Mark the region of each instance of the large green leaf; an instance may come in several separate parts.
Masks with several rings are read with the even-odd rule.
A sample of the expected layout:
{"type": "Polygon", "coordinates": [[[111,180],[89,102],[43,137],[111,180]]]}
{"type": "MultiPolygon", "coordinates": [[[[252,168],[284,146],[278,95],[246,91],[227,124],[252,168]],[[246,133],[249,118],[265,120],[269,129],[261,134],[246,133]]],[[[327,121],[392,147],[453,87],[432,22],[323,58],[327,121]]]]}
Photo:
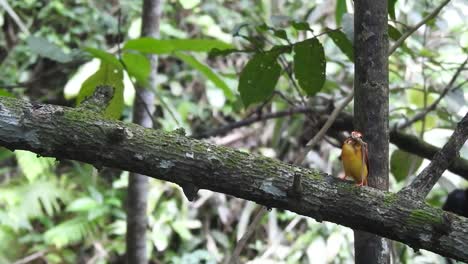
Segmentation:
{"type": "Polygon", "coordinates": [[[310,96],[314,95],[322,89],[325,79],[326,64],[323,46],[321,44],[315,37],[295,44],[293,48],[294,54],[294,71],[295,77],[298,81],[301,88],[310,96]]]}
{"type": "Polygon", "coordinates": [[[346,13],[347,11],[346,0],[337,0],[336,5],[335,14],[336,24],[337,26],[341,25],[342,18],[345,12],[346,13]]]}
{"type": "Polygon", "coordinates": [[[208,79],[212,82],[219,88],[221,89],[228,100],[233,100],[236,98],[235,97],[232,91],[226,83],[213,71],[209,67],[204,64],[200,62],[194,57],[190,55],[180,52],[175,52],[175,54],[174,55],[189,65],[197,70],[201,73],[208,79]]]}
{"type": "Polygon", "coordinates": [[[122,61],[124,62],[127,71],[130,76],[134,77],[139,85],[146,87],[146,86],[151,69],[151,64],[147,57],[139,53],[135,53],[125,52],[122,56],[122,61]]]}
{"type": "Polygon", "coordinates": [[[277,61],[277,58],[279,54],[277,51],[268,51],[270,52],[256,53],[246,65],[240,74],[238,91],[239,90],[241,98],[246,108],[251,104],[264,101],[270,96],[271,96],[281,73],[281,68],[277,61]]]}
{"type": "Polygon", "coordinates": [[[151,38],[140,38],[138,39],[129,40],[124,46],[124,50],[134,50],[146,53],[159,54],[168,54],[177,51],[207,52],[215,48],[220,50],[231,49],[234,47],[227,43],[218,40],[206,39],[177,39],[163,40],[151,38]]]}
{"type": "MultiPolygon", "coordinates": [[[[353,45],[351,42],[342,31],[338,30],[331,30],[328,34],[331,38],[337,47],[352,61],[354,61],[354,54],[353,45]]],[[[326,29],[329,30],[331,29],[326,29]]]]}
{"type": "Polygon", "coordinates": [[[77,104],[79,104],[87,97],[92,95],[97,86],[104,85],[112,86],[114,89],[114,93],[113,97],[105,111],[104,115],[109,118],[118,119],[121,115],[124,106],[123,95],[123,90],[124,86],[123,81],[123,72],[121,68],[117,68],[112,64],[110,64],[105,61],[101,61],[100,69],[95,73],[91,76],[83,83],[79,93],[77,97],[77,104]]]}
{"type": "Polygon", "coordinates": [[[422,163],[422,158],[419,157],[401,150],[395,150],[391,156],[390,169],[396,180],[399,182],[403,180],[408,176],[416,172],[422,163]]]}
{"type": "Polygon", "coordinates": [[[33,36],[29,36],[26,40],[27,44],[31,51],[43,57],[56,61],[63,63],[69,62],[73,59],[72,56],[63,52],[60,47],[50,42],[45,38],[33,36]]]}

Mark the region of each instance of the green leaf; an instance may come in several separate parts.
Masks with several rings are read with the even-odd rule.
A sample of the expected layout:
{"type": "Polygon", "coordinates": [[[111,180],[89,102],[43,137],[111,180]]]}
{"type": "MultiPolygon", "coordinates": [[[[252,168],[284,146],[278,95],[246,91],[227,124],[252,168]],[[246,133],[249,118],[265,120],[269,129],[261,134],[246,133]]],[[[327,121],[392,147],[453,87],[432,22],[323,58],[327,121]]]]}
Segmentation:
{"type": "Polygon", "coordinates": [[[177,220],[173,222],[172,221],[171,225],[175,232],[184,240],[188,240],[192,238],[192,235],[185,222],[186,221],[181,220],[177,220]]]}
{"type": "MultiPolygon", "coordinates": [[[[424,92],[419,90],[411,89],[406,89],[405,92],[406,92],[406,96],[408,101],[411,105],[421,109],[425,107],[424,104],[424,92]]],[[[427,98],[426,107],[431,104],[436,100],[436,96],[434,94],[428,93],[427,98]]]]}
{"type": "Polygon", "coordinates": [[[416,172],[422,163],[423,159],[415,155],[406,152],[401,150],[395,150],[391,156],[390,169],[396,180],[399,182],[403,180],[408,176],[416,172]]]}
{"type": "Polygon", "coordinates": [[[102,50],[97,49],[88,47],[88,48],[83,49],[87,52],[92,56],[101,60],[102,61],[112,65],[113,66],[118,69],[123,69],[122,65],[121,64],[117,58],[114,55],[102,50]]]}
{"type": "MultiPolygon", "coordinates": [[[[430,114],[429,114],[425,116],[424,120],[424,131],[428,131],[434,129],[436,126],[437,128],[437,123],[438,119],[436,115],[430,114]]],[[[421,132],[423,128],[422,124],[422,120],[420,121],[418,121],[413,124],[414,129],[419,133],[421,132]]]]}
{"type": "Polygon", "coordinates": [[[234,47],[227,43],[218,40],[204,39],[180,39],[162,40],[150,38],[138,38],[140,39],[129,40],[124,46],[124,50],[134,50],[146,53],[159,54],[168,54],[177,51],[207,52],[212,49],[216,48],[220,50],[231,49],[234,47]]]}
{"type": "Polygon", "coordinates": [[[331,30],[328,34],[337,47],[351,60],[349,61],[354,61],[354,54],[353,45],[351,42],[342,31],[338,30],[332,30],[327,28],[327,30],[331,30]]]}
{"type": "Polygon", "coordinates": [[[102,85],[108,85],[114,87],[114,95],[105,111],[104,115],[109,118],[118,119],[121,115],[124,106],[123,95],[123,90],[124,86],[123,81],[123,73],[122,69],[116,67],[112,64],[110,64],[105,61],[101,61],[100,67],[96,73],[91,76],[83,83],[79,93],[77,97],[77,103],[78,105],[87,97],[92,95],[97,86],[102,85]]]}
{"type": "Polygon", "coordinates": [[[200,62],[194,57],[190,55],[180,52],[175,52],[175,54],[174,55],[189,65],[197,70],[201,73],[209,80],[219,88],[221,89],[228,100],[235,100],[235,98],[234,94],[227,84],[210,68],[204,64],[200,62]]]}
{"type": "Polygon", "coordinates": [[[14,95],[6,90],[5,89],[1,89],[0,87],[0,97],[14,97],[14,95]]]}
{"type": "Polygon", "coordinates": [[[288,39],[286,31],[282,29],[278,30],[274,30],[274,35],[279,38],[284,40],[288,41],[288,39]]]}
{"type": "Polygon", "coordinates": [[[50,42],[45,38],[33,36],[29,36],[26,40],[28,46],[32,52],[46,58],[63,63],[69,62],[73,59],[71,55],[64,53],[60,47],[50,42]]]}
{"type": "Polygon", "coordinates": [[[326,64],[323,46],[321,44],[315,37],[295,44],[293,48],[294,54],[294,71],[295,77],[298,81],[301,88],[310,96],[314,95],[321,90],[325,81],[326,64]]]}
{"type": "Polygon", "coordinates": [[[38,157],[37,154],[27,151],[21,150],[17,150],[14,152],[19,166],[26,177],[31,183],[39,177],[39,176],[44,175],[51,172],[51,170],[54,164],[54,159],[52,158],[38,157]]]}
{"type": "Polygon", "coordinates": [[[395,10],[395,5],[397,1],[398,0],[388,0],[388,13],[390,17],[391,18],[395,20],[396,19],[395,10]]]}
{"type": "Polygon", "coordinates": [[[306,22],[298,22],[292,21],[291,24],[294,29],[299,30],[306,31],[310,31],[314,32],[313,31],[310,27],[310,25],[306,22]]]}
{"type": "MultiPolygon", "coordinates": [[[[146,86],[151,69],[151,64],[147,57],[141,54],[135,53],[125,52],[122,56],[122,60],[126,67],[128,74],[136,79],[138,84],[144,87],[146,86]]],[[[151,86],[147,88],[152,88],[151,86]]]]}
{"type": "Polygon", "coordinates": [[[391,25],[388,25],[388,32],[389,36],[391,39],[396,41],[397,40],[402,36],[402,33],[396,28],[391,25]]]}
{"type": "Polygon", "coordinates": [[[347,11],[346,0],[337,0],[336,5],[335,13],[336,23],[337,26],[341,25],[342,18],[343,16],[347,11]]]}
{"type": "Polygon", "coordinates": [[[281,68],[277,61],[279,53],[275,51],[268,51],[270,52],[257,53],[245,66],[240,75],[238,88],[243,104],[247,107],[251,104],[261,102],[269,98],[273,92],[281,72],[281,68]]]}

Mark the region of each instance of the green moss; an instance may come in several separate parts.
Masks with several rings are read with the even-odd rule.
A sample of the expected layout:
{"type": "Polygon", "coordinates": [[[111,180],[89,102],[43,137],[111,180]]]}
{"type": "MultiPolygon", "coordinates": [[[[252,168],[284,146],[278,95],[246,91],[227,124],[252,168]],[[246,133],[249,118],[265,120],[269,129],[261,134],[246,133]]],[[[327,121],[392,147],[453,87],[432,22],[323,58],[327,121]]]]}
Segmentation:
{"type": "Polygon", "coordinates": [[[443,223],[443,220],[441,215],[434,215],[424,210],[418,209],[416,209],[411,212],[407,220],[408,223],[412,225],[419,225],[424,223],[434,225],[439,225],[443,223]]]}
{"type": "Polygon", "coordinates": [[[385,195],[383,199],[384,205],[387,206],[394,204],[398,199],[398,195],[394,193],[389,193],[385,194],[385,195]]]}

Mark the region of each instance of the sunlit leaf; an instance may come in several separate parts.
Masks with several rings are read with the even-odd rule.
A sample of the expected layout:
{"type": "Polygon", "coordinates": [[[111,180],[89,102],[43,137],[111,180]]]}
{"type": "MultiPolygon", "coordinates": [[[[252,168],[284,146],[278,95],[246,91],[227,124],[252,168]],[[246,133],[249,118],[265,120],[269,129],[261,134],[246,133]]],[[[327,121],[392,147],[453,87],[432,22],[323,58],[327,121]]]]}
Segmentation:
{"type": "Polygon", "coordinates": [[[83,84],[77,97],[77,104],[79,104],[87,97],[92,95],[97,86],[102,85],[108,85],[114,87],[114,95],[105,111],[105,116],[110,117],[108,118],[118,119],[121,115],[124,106],[123,95],[123,73],[122,69],[114,66],[114,64],[110,64],[105,61],[101,61],[101,65],[97,72],[88,78],[83,84]]]}
{"type": "Polygon", "coordinates": [[[122,65],[121,64],[117,58],[114,55],[102,50],[97,49],[88,47],[88,48],[83,49],[87,52],[92,56],[99,59],[103,62],[105,62],[108,64],[109,64],[118,69],[123,69],[122,65]]]}
{"type": "Polygon", "coordinates": [[[310,96],[314,95],[322,89],[325,79],[326,64],[323,46],[321,44],[315,37],[295,44],[293,48],[294,54],[294,71],[295,77],[298,81],[301,88],[310,96]]]}
{"type": "MultiPolygon", "coordinates": [[[[409,103],[417,108],[424,108],[424,92],[419,90],[411,89],[407,89],[405,90],[407,99],[409,103]]],[[[436,98],[437,97],[433,94],[428,92],[427,96],[426,107],[432,103],[433,103],[436,98]]]]}
{"type": "MultiPolygon", "coordinates": [[[[128,74],[136,79],[138,84],[144,87],[146,86],[151,69],[151,64],[147,57],[141,54],[135,53],[126,52],[122,54],[122,59],[125,64],[128,74]]],[[[149,88],[153,87],[146,87],[149,88]]]]}

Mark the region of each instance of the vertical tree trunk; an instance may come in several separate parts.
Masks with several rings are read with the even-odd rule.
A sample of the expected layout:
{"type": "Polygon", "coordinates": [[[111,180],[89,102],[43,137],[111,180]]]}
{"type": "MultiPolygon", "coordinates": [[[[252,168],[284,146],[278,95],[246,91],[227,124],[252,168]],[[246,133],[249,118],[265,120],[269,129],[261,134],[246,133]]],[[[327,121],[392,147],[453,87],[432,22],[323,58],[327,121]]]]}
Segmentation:
{"type": "MultiPolygon", "coordinates": [[[[389,146],[388,109],[389,105],[388,96],[388,40],[387,1],[365,0],[355,0],[354,40],[355,58],[355,89],[354,112],[355,119],[354,123],[355,129],[362,132],[369,148],[369,161],[370,165],[369,186],[384,190],[388,190],[388,178],[389,170],[388,166],[389,146]]],[[[383,238],[365,232],[355,231],[354,235],[355,241],[355,263],[390,263],[390,256],[391,250],[389,241],[383,238]]]]}
{"type": "MultiPolygon", "coordinates": [[[[131,173],[129,179],[127,204],[128,202],[127,215],[127,233],[126,237],[127,253],[127,263],[138,264],[148,263],[146,244],[147,216],[146,218],[148,183],[148,178],[142,174],[131,173]]],[[[148,82],[148,87],[136,87],[136,92],[133,115],[133,122],[146,127],[153,127],[152,119],[147,110],[148,109],[150,113],[154,113],[154,94],[152,90],[155,88],[158,61],[156,55],[150,55],[149,58],[151,62],[151,70],[148,82]]],[[[159,30],[161,11],[161,4],[162,0],[144,0],[142,14],[142,31],[140,35],[155,38],[159,36],[159,30]]]]}

